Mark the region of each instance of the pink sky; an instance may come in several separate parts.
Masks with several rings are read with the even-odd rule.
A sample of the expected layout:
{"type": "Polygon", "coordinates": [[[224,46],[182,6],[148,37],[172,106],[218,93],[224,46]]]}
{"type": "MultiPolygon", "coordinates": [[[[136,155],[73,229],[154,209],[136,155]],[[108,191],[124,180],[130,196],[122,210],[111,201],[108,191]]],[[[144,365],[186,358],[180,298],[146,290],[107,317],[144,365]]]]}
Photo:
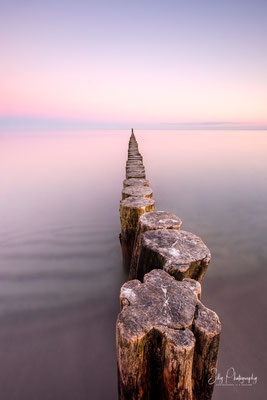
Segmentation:
{"type": "Polygon", "coordinates": [[[0,116],[5,117],[36,117],[81,119],[91,121],[138,124],[169,124],[215,122],[239,123],[247,125],[267,125],[267,50],[266,30],[259,9],[256,14],[253,6],[240,10],[228,2],[220,7],[201,8],[199,16],[186,6],[179,8],[175,2],[160,5],[154,10],[150,1],[143,9],[138,2],[129,9],[120,5],[117,12],[95,5],[90,8],[82,1],[78,1],[84,8],[75,7],[68,2],[65,8],[37,2],[32,8],[26,4],[3,8],[0,24],[0,43],[2,51],[0,67],[0,116]]]}

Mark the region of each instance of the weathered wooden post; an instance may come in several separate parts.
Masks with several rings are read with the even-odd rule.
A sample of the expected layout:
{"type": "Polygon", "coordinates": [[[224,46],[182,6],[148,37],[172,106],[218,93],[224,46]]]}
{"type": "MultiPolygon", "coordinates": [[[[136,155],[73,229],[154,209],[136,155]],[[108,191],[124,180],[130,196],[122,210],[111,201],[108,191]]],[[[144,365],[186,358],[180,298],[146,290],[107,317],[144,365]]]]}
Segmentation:
{"type": "Polygon", "coordinates": [[[121,312],[118,317],[116,327],[116,337],[118,368],[119,400],[186,400],[211,399],[212,387],[208,388],[205,379],[212,374],[212,368],[217,364],[218,346],[221,328],[220,322],[216,314],[205,307],[198,298],[200,290],[200,284],[196,281],[187,278],[180,283],[164,271],[155,269],[144,276],[144,284],[137,280],[129,281],[122,286],[120,298],[121,304],[121,312]],[[202,397],[198,397],[200,387],[207,391],[200,393],[202,397]],[[197,310],[202,310],[203,315],[199,316],[197,310]],[[209,344],[208,356],[206,344],[209,344]],[[195,379],[199,380],[196,384],[195,379]]]}
{"type": "Polygon", "coordinates": [[[136,162],[140,161],[143,162],[143,158],[141,154],[140,155],[139,151],[131,151],[128,155],[127,161],[132,162],[136,162]]]}
{"type": "Polygon", "coordinates": [[[141,248],[141,244],[142,234],[147,231],[162,229],[173,229],[180,230],[182,225],[181,219],[177,216],[171,213],[163,211],[153,211],[155,212],[146,213],[141,216],[138,223],[132,257],[129,275],[129,279],[137,279],[137,267],[138,267],[141,248]]]}
{"type": "Polygon", "coordinates": [[[137,178],[128,178],[130,179],[125,179],[123,182],[123,188],[130,186],[149,186],[149,181],[147,179],[137,178]]]}
{"type": "Polygon", "coordinates": [[[163,269],[178,280],[189,278],[195,279],[201,282],[204,276],[211,258],[210,251],[200,238],[190,232],[166,229],[161,229],[159,230],[154,230],[143,233],[141,239],[141,248],[138,263],[136,270],[138,279],[142,280],[144,275],[152,269],[157,268],[163,269]]]}
{"type": "Polygon", "coordinates": [[[193,323],[192,330],[196,339],[196,343],[194,355],[193,382],[193,389],[194,399],[201,400],[211,399],[214,386],[213,384],[217,366],[217,361],[219,346],[221,328],[218,324],[218,317],[216,313],[204,307],[202,303],[198,301],[196,308],[195,318],[193,323]]]}
{"type": "Polygon", "coordinates": [[[146,212],[154,211],[154,206],[155,202],[153,199],[145,197],[129,197],[121,201],[120,206],[121,233],[120,238],[122,250],[123,260],[125,266],[129,266],[130,264],[132,253],[136,230],[138,222],[140,216],[146,212]]]}
{"type": "Polygon", "coordinates": [[[153,192],[151,188],[146,186],[128,186],[122,190],[122,199],[124,199],[128,197],[143,197],[152,198],[153,192]]]}
{"type": "Polygon", "coordinates": [[[142,159],[141,161],[138,157],[138,159],[134,159],[130,160],[127,159],[126,163],[126,167],[128,165],[140,165],[144,166],[143,165],[142,159]]]}
{"type": "Polygon", "coordinates": [[[146,179],[146,175],[145,172],[136,170],[134,170],[132,171],[126,172],[126,179],[135,178],[139,178],[146,179]]]}
{"type": "Polygon", "coordinates": [[[134,171],[145,173],[145,169],[144,167],[130,166],[131,167],[126,167],[126,175],[127,173],[136,172],[134,171]]]}

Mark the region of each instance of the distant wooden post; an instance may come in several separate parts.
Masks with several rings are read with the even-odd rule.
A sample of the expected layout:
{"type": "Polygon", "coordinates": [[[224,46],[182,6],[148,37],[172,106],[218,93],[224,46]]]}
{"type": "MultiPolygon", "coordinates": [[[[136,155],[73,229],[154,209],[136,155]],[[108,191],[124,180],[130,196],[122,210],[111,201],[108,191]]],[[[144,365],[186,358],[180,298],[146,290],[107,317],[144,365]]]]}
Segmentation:
{"type": "Polygon", "coordinates": [[[122,199],[124,199],[128,197],[141,197],[152,198],[153,192],[151,188],[146,186],[128,186],[122,190],[122,199]]]}
{"type": "Polygon", "coordinates": [[[135,178],[137,178],[146,179],[146,175],[144,171],[135,170],[131,170],[131,171],[126,172],[126,179],[135,178]]]}
{"type": "Polygon", "coordinates": [[[120,206],[121,232],[120,237],[123,257],[123,261],[125,266],[129,266],[130,264],[137,225],[139,220],[140,216],[146,212],[154,211],[154,206],[155,202],[153,199],[144,197],[129,197],[121,201],[120,206]]]}
{"type": "Polygon", "coordinates": [[[128,178],[130,179],[125,179],[123,182],[123,188],[130,186],[149,186],[149,181],[147,179],[137,178],[128,178]]]}

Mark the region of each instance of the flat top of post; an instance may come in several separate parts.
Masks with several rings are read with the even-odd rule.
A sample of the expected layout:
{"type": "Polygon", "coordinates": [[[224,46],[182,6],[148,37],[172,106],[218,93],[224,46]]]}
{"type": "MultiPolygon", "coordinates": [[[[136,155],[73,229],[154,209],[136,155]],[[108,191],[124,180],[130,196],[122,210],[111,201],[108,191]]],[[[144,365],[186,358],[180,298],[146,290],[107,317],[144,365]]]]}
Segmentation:
{"type": "Polygon", "coordinates": [[[128,337],[134,337],[138,331],[147,331],[156,326],[165,326],[174,329],[180,329],[191,328],[195,314],[195,308],[198,302],[197,295],[200,289],[200,284],[191,280],[178,281],[165,272],[161,270],[154,269],[144,277],[144,284],[137,280],[133,280],[129,281],[122,286],[120,294],[120,302],[122,306],[122,310],[117,321],[125,325],[125,332],[128,337]]]}
{"type": "Polygon", "coordinates": [[[135,197],[136,196],[141,197],[151,195],[152,197],[153,192],[151,188],[147,186],[135,185],[133,186],[129,186],[123,189],[122,192],[124,194],[135,197]]]}
{"type": "Polygon", "coordinates": [[[155,202],[152,198],[140,197],[129,197],[121,201],[120,204],[121,207],[138,208],[140,208],[148,206],[152,206],[156,203],[155,202]]]}
{"type": "Polygon", "coordinates": [[[177,216],[171,213],[163,211],[155,211],[153,212],[149,212],[142,215],[139,220],[139,223],[147,228],[147,230],[164,229],[180,229],[182,224],[182,223],[181,219],[177,216]]]}
{"type": "Polygon", "coordinates": [[[204,259],[208,262],[210,261],[211,257],[210,251],[200,238],[190,232],[176,230],[172,229],[159,229],[145,232],[142,236],[142,245],[147,248],[160,254],[167,262],[173,266],[178,265],[187,265],[204,259]]]}

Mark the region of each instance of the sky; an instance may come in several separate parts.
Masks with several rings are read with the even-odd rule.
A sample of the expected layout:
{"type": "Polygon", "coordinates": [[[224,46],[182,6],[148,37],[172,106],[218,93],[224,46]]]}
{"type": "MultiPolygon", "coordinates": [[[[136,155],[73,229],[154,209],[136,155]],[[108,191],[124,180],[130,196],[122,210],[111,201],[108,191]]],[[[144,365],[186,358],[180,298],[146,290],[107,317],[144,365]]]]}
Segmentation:
{"type": "Polygon", "coordinates": [[[5,129],[28,127],[110,128],[197,129],[267,129],[267,0],[152,0],[96,0],[0,0],[0,128],[5,129]]]}

